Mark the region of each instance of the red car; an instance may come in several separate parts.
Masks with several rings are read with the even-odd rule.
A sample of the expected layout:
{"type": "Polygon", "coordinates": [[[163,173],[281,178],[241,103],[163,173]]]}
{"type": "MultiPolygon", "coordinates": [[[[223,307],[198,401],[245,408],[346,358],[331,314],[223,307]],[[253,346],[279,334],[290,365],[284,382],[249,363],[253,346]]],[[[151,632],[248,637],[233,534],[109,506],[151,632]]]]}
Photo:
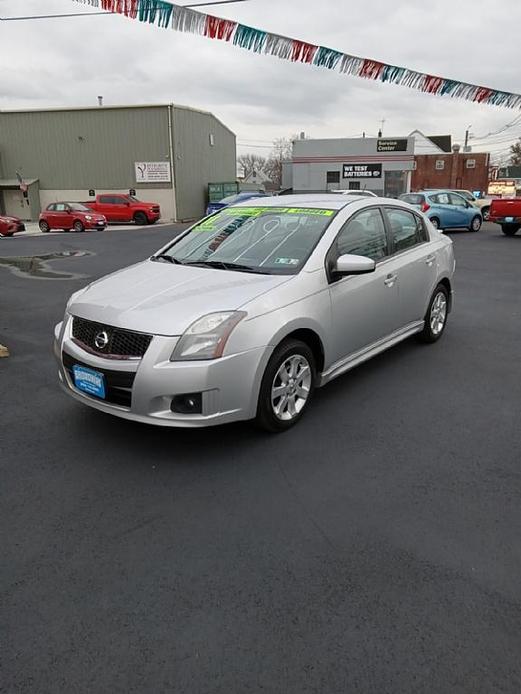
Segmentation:
{"type": "Polygon", "coordinates": [[[138,225],[142,225],[153,224],[160,219],[161,215],[160,207],[157,203],[141,201],[135,197],[130,195],[116,194],[98,194],[94,200],[83,203],[99,213],[104,215],[109,223],[125,223],[134,222],[138,225]]]}
{"type": "Polygon", "coordinates": [[[12,237],[15,233],[20,232],[25,230],[25,225],[19,218],[10,216],[0,215],[0,236],[12,237]]]}
{"type": "Polygon", "coordinates": [[[94,229],[102,230],[106,229],[107,221],[105,217],[82,204],[71,202],[57,202],[49,205],[39,216],[39,227],[42,232],[48,232],[52,229],[61,229],[65,231],[73,230],[77,232],[81,232],[94,229]]]}

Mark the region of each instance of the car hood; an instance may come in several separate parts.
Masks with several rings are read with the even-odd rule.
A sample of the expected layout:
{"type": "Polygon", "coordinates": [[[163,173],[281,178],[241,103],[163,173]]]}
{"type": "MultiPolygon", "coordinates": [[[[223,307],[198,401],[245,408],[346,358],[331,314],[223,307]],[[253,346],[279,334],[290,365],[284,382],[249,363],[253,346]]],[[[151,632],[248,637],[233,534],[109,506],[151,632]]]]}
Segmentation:
{"type": "Polygon", "coordinates": [[[5,221],[3,222],[18,223],[21,221],[18,217],[0,215],[0,220],[5,221]]]}
{"type": "Polygon", "coordinates": [[[227,310],[236,310],[258,297],[291,280],[293,275],[264,275],[197,267],[186,267],[147,260],[94,282],[76,296],[68,307],[68,312],[75,316],[117,327],[160,335],[180,335],[197,319],[211,312],[227,310]]]}

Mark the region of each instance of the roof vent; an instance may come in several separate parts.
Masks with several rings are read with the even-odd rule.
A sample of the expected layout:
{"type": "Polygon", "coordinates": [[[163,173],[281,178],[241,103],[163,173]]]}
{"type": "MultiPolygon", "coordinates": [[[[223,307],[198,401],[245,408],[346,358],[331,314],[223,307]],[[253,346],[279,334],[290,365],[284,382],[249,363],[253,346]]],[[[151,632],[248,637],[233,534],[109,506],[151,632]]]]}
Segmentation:
{"type": "Polygon", "coordinates": [[[454,154],[458,154],[459,153],[461,149],[461,145],[457,144],[455,144],[452,146],[452,150],[454,154]]]}

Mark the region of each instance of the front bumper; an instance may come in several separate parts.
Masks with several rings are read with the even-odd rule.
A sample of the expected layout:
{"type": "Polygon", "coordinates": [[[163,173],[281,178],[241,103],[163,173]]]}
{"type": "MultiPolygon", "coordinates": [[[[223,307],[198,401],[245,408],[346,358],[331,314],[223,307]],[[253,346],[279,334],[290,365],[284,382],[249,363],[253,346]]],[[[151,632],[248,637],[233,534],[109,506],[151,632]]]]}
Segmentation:
{"type": "Polygon", "coordinates": [[[234,421],[250,419],[255,416],[260,383],[269,355],[267,348],[260,348],[210,361],[176,362],[168,361],[179,338],[173,337],[155,336],[142,359],[120,360],[108,359],[86,352],[73,341],[70,334],[72,320],[69,318],[56,326],[54,348],[59,367],[59,381],[63,390],[80,402],[96,409],[125,419],[163,426],[193,428],[210,426],[234,421]],[[112,372],[116,371],[134,375],[129,407],[119,406],[86,394],[75,387],[69,371],[63,364],[63,353],[95,370],[112,372]],[[202,393],[202,414],[180,414],[171,410],[172,398],[187,393],[202,393]]]}

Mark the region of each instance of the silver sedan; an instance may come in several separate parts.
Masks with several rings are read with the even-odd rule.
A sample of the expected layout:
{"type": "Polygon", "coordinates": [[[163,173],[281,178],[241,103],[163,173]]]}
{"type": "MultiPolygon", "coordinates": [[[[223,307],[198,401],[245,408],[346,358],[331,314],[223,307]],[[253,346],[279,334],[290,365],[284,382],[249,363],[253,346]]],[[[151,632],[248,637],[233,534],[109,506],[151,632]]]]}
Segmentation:
{"type": "Polygon", "coordinates": [[[95,282],[71,296],[62,322],[55,328],[55,350],[62,388],[77,400],[96,409],[132,420],[166,426],[199,427],[252,418],[269,431],[282,431],[294,425],[308,408],[315,389],[414,334],[431,344],[442,337],[452,303],[452,281],[455,264],[451,240],[433,228],[427,218],[408,205],[395,200],[324,194],[270,198],[246,202],[220,211],[191,227],[148,259],[95,282]]]}

